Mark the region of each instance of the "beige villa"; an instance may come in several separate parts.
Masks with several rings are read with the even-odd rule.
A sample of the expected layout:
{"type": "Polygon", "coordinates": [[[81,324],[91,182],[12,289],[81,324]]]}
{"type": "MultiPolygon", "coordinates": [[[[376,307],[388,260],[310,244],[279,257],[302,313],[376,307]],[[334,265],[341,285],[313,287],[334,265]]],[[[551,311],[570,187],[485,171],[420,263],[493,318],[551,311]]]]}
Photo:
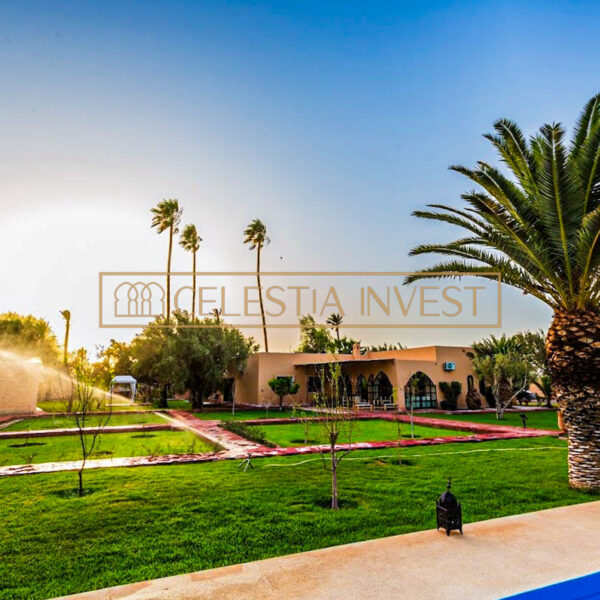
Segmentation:
{"type": "Polygon", "coordinates": [[[227,395],[235,395],[235,403],[270,405],[278,404],[278,399],[270,389],[268,381],[276,377],[291,377],[301,386],[294,398],[286,397],[285,404],[297,403],[310,406],[313,402],[313,394],[320,390],[319,367],[335,361],[341,363],[347,391],[355,403],[368,404],[373,407],[382,407],[392,401],[394,387],[397,389],[399,409],[410,408],[411,403],[415,409],[425,409],[438,408],[444,397],[440,390],[440,382],[459,381],[462,386],[462,393],[458,400],[458,408],[465,408],[465,398],[469,382],[473,384],[471,360],[467,355],[469,347],[443,346],[430,346],[407,349],[362,353],[356,344],[352,354],[258,353],[250,356],[246,370],[234,380],[227,395]],[[409,386],[410,379],[415,383],[409,386]]]}

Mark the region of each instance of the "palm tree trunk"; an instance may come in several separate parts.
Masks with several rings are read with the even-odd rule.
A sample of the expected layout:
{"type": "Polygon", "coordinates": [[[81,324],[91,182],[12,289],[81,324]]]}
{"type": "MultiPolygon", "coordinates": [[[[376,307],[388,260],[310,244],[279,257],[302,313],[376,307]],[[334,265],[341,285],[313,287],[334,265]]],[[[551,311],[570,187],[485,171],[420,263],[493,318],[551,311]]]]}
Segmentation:
{"type": "Polygon", "coordinates": [[[262,292],[260,276],[260,258],[261,244],[258,244],[257,249],[257,280],[259,295],[259,299],[262,321],[263,332],[264,336],[264,340],[265,352],[269,353],[268,346],[267,334],[266,325],[265,312],[264,310],[262,292]]]}
{"type": "Polygon", "coordinates": [[[340,342],[340,335],[339,326],[337,327],[336,328],[337,341],[340,342]]]}
{"type": "Polygon", "coordinates": [[[63,361],[65,366],[69,365],[68,364],[68,345],[69,341],[70,325],[70,319],[69,319],[67,320],[66,321],[65,338],[64,345],[64,352],[63,361]]]}
{"type": "Polygon", "coordinates": [[[167,266],[166,289],[166,316],[169,320],[171,316],[171,306],[170,301],[171,297],[170,288],[171,261],[172,255],[173,233],[173,225],[171,225],[169,229],[169,240],[168,255],[167,266]]]}
{"type": "Polygon", "coordinates": [[[600,314],[592,311],[557,311],[550,326],[546,342],[554,394],[558,402],[568,432],[568,460],[569,482],[571,487],[589,490],[600,490],[600,314]]]}
{"type": "Polygon", "coordinates": [[[192,319],[192,323],[194,323],[195,317],[196,295],[196,253],[194,250],[193,255],[193,282],[192,305],[192,309],[191,313],[192,319]]]}

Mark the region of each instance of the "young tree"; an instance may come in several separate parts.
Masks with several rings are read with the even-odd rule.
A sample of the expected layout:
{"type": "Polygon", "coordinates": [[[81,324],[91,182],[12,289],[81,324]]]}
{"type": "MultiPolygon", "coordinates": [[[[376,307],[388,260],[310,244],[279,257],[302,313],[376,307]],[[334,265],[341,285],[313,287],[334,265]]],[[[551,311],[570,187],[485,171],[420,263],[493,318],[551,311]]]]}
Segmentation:
{"type": "Polygon", "coordinates": [[[531,331],[519,332],[514,336],[520,345],[524,354],[526,355],[533,368],[532,381],[542,392],[545,398],[547,407],[551,407],[553,398],[552,387],[552,380],[550,368],[543,330],[531,331]]]}
{"type": "Polygon", "coordinates": [[[108,409],[95,418],[93,424],[90,428],[90,415],[97,411],[101,403],[96,399],[94,382],[90,366],[83,353],[79,353],[74,363],[75,389],[73,405],[74,417],[79,439],[82,458],[78,472],[78,495],[82,497],[84,492],[83,483],[83,473],[87,460],[93,453],[99,442],[101,432],[109,422],[112,414],[112,406],[108,404],[108,409]]]}
{"type": "Polygon", "coordinates": [[[306,412],[303,410],[302,406],[298,404],[294,404],[292,410],[292,418],[296,419],[300,424],[302,428],[304,437],[304,444],[308,444],[308,438],[313,421],[314,417],[310,416],[307,416],[306,412]]]}
{"type": "MultiPolygon", "coordinates": [[[[416,395],[419,388],[419,377],[415,374],[409,379],[408,383],[410,399],[410,404],[408,407],[408,411],[410,423],[411,438],[414,438],[414,399],[416,395]]],[[[405,400],[406,403],[406,397],[405,400]]]]}
{"type": "Polygon", "coordinates": [[[446,244],[424,244],[412,250],[411,254],[438,253],[453,258],[421,271],[416,276],[407,278],[407,283],[422,277],[452,277],[457,272],[494,278],[500,272],[503,283],[517,288],[548,305],[554,313],[546,341],[553,388],[569,433],[569,481],[572,487],[594,490],[600,490],[600,315],[600,217],[600,94],[589,99],[579,118],[570,144],[565,144],[565,129],[558,123],[542,125],[538,134],[528,139],[514,122],[503,118],[494,124],[495,134],[485,135],[510,171],[509,175],[481,160],[473,170],[458,165],[451,168],[467,177],[481,189],[462,195],[469,205],[466,210],[442,205],[431,205],[432,210],[414,212],[419,217],[453,224],[467,231],[467,236],[446,244]]]}
{"type": "Polygon", "coordinates": [[[192,303],[191,312],[192,322],[194,322],[196,303],[196,258],[202,239],[197,232],[196,226],[192,224],[189,224],[185,226],[180,238],[180,246],[192,253],[192,303]]]}
{"type": "Polygon", "coordinates": [[[328,467],[323,454],[323,467],[331,472],[331,508],[337,510],[339,506],[338,497],[338,468],[340,463],[350,450],[340,452],[337,448],[338,441],[342,438],[351,444],[355,420],[348,402],[340,363],[334,362],[320,369],[321,392],[316,398],[317,407],[321,408],[319,425],[323,430],[329,445],[329,457],[330,461],[328,467]]]}
{"type": "Polygon", "coordinates": [[[396,407],[396,418],[395,420],[397,437],[398,465],[402,465],[401,449],[402,435],[400,415],[401,413],[399,405],[399,395],[398,388],[394,387],[392,392],[394,403],[396,407]]]}
{"type": "Polygon", "coordinates": [[[166,318],[170,320],[171,314],[171,295],[170,291],[172,248],[174,235],[178,233],[178,226],[181,219],[182,211],[176,199],[164,199],[155,207],[151,209],[153,215],[151,227],[156,227],[158,235],[168,230],[169,238],[167,264],[166,291],[166,318]]]}
{"type": "Polygon", "coordinates": [[[524,390],[518,384],[528,386],[531,380],[532,366],[528,355],[525,351],[521,341],[517,336],[509,337],[503,334],[499,339],[493,335],[478,342],[472,343],[472,351],[467,353],[472,360],[473,368],[483,382],[488,403],[496,408],[497,419],[503,419],[505,409],[509,407],[517,394],[524,390]],[[522,379],[526,379],[523,384],[522,379]]]}
{"type": "Polygon", "coordinates": [[[531,378],[531,372],[529,363],[520,353],[511,350],[505,353],[500,353],[492,355],[476,356],[472,359],[473,368],[481,378],[485,379],[490,386],[495,399],[497,419],[502,420],[506,409],[510,406],[517,395],[529,386],[531,378]]]}
{"type": "Polygon", "coordinates": [[[244,231],[244,244],[249,244],[249,249],[252,250],[256,249],[257,253],[257,282],[259,297],[259,302],[261,314],[264,339],[265,352],[268,352],[268,344],[265,313],[264,309],[260,273],[260,263],[261,251],[264,245],[270,243],[270,240],[266,233],[266,228],[260,219],[254,219],[247,227],[244,231]]]}
{"type": "Polygon", "coordinates": [[[279,398],[279,410],[281,411],[283,407],[283,401],[286,395],[295,395],[298,391],[300,387],[298,383],[292,381],[292,377],[276,377],[268,381],[268,384],[271,389],[279,398]]]}

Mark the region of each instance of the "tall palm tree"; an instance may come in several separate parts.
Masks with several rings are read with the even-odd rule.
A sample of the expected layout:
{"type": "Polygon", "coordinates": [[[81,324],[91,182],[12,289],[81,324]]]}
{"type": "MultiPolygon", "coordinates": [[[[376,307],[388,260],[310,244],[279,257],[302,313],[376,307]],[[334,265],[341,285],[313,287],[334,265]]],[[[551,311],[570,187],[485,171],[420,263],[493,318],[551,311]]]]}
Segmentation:
{"type": "Polygon", "coordinates": [[[167,264],[166,291],[166,318],[170,320],[171,314],[171,306],[170,302],[171,298],[170,289],[171,264],[172,254],[173,236],[178,233],[178,226],[181,219],[182,210],[179,206],[177,199],[165,199],[156,204],[158,205],[150,210],[153,215],[151,227],[157,227],[157,233],[161,234],[165,231],[169,231],[169,240],[167,264]]]}
{"type": "Polygon", "coordinates": [[[340,327],[343,321],[343,316],[338,313],[333,313],[327,318],[326,323],[332,327],[336,332],[338,343],[340,340],[340,327]]]}
{"type": "Polygon", "coordinates": [[[414,213],[418,217],[457,225],[468,232],[466,236],[447,244],[426,244],[416,247],[410,254],[439,253],[453,258],[421,271],[419,275],[408,278],[408,283],[422,277],[444,277],[441,273],[450,271],[468,274],[478,271],[500,272],[504,283],[517,288],[547,304],[553,311],[553,319],[546,338],[549,365],[555,393],[567,427],[569,440],[569,480],[572,487],[599,490],[600,485],[600,263],[600,94],[589,100],[579,118],[570,144],[565,143],[565,132],[561,124],[545,124],[529,141],[514,122],[503,118],[494,124],[495,133],[486,135],[509,170],[509,175],[482,161],[473,169],[457,166],[450,168],[466,176],[481,188],[462,195],[468,206],[461,209],[435,204],[414,213]]]}
{"type": "Polygon", "coordinates": [[[192,308],[191,313],[192,323],[194,322],[196,301],[196,256],[202,240],[198,234],[195,225],[191,224],[185,226],[179,240],[179,244],[187,251],[191,252],[193,258],[192,262],[193,266],[192,271],[193,288],[192,295],[192,308]]]}
{"type": "Polygon", "coordinates": [[[66,367],[68,364],[68,348],[70,328],[71,312],[67,309],[64,310],[60,311],[60,315],[61,314],[65,320],[65,333],[63,355],[63,362],[66,367]]]}
{"type": "Polygon", "coordinates": [[[268,352],[268,345],[265,315],[264,309],[260,276],[260,262],[261,250],[264,245],[270,243],[270,239],[266,234],[266,228],[260,219],[254,219],[247,227],[244,231],[244,244],[249,244],[249,250],[257,249],[257,283],[259,295],[259,301],[261,313],[264,339],[265,352],[268,352]]]}

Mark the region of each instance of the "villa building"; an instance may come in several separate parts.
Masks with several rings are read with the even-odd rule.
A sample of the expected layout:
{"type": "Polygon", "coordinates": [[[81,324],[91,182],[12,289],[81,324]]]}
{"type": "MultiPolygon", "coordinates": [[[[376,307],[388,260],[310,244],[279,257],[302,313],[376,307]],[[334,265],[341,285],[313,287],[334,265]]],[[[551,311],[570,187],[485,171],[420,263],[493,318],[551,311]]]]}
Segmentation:
{"type": "Polygon", "coordinates": [[[444,397],[440,389],[440,382],[459,381],[462,386],[462,392],[458,400],[458,408],[464,408],[468,382],[473,382],[471,361],[467,354],[469,347],[443,346],[429,346],[408,349],[361,353],[360,347],[356,344],[352,354],[256,353],[249,358],[246,370],[231,383],[229,394],[234,395],[236,403],[269,405],[278,403],[278,399],[268,385],[268,381],[277,377],[292,377],[300,386],[298,393],[292,398],[286,397],[285,404],[296,403],[306,405],[314,403],[314,394],[320,391],[319,373],[324,366],[334,361],[341,363],[347,393],[354,401],[378,407],[390,402],[396,389],[399,409],[411,408],[438,408],[444,397]]]}

